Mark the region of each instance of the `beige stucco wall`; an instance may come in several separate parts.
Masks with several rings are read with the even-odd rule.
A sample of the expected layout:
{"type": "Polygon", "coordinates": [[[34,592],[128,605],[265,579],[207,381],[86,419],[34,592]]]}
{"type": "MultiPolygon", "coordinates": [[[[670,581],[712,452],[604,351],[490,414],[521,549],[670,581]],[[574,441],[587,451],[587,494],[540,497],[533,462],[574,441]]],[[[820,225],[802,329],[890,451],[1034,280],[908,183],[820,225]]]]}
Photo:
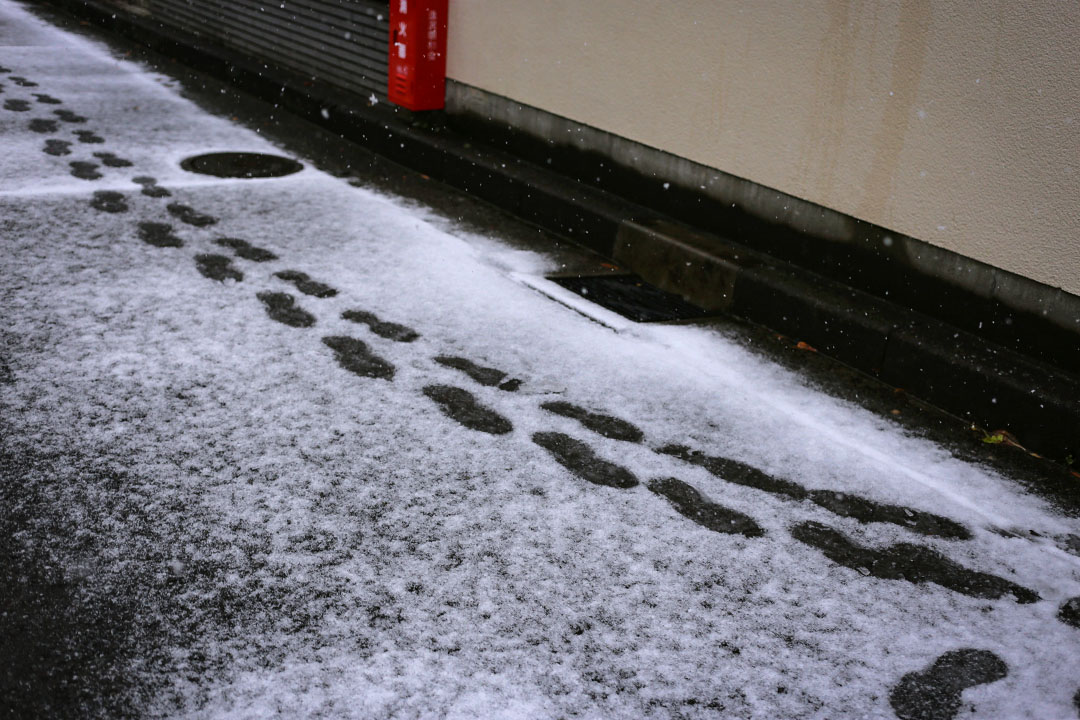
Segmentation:
{"type": "Polygon", "coordinates": [[[818,203],[1080,295],[1080,1],[1064,0],[954,2],[950,0],[875,2],[868,0],[726,2],[716,0],[450,0],[448,77],[818,203]]]}

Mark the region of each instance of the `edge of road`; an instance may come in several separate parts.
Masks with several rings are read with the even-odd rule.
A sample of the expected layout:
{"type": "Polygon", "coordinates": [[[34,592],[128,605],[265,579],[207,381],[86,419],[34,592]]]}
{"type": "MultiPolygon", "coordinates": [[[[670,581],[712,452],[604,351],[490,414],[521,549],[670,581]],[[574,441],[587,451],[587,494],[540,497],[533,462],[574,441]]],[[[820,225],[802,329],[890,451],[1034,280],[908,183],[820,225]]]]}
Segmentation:
{"type": "Polygon", "coordinates": [[[153,21],[149,17],[95,0],[54,0],[46,3],[218,79],[224,80],[392,161],[487,202],[523,220],[603,255],[662,289],[673,292],[706,309],[756,323],[957,416],[983,432],[985,442],[1010,444],[1015,438],[1024,449],[1076,468],[1080,459],[1080,376],[897,302],[889,301],[788,261],[680,222],[651,204],[610,192],[529,161],[526,153],[517,154],[502,148],[515,146],[500,130],[473,123],[451,128],[440,114],[416,114],[378,103],[281,68],[276,68],[153,21]]]}

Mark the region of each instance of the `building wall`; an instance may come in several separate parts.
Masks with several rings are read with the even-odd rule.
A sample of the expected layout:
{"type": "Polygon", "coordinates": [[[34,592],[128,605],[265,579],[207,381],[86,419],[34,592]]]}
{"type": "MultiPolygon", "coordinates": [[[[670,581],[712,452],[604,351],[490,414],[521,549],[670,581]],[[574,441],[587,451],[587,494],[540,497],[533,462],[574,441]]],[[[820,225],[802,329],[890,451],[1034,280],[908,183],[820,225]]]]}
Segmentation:
{"type": "Polygon", "coordinates": [[[815,2],[691,0],[451,0],[447,75],[458,81],[782,191],[1080,296],[1080,2],[1064,1],[958,3],[947,0],[819,0],[815,2]]]}

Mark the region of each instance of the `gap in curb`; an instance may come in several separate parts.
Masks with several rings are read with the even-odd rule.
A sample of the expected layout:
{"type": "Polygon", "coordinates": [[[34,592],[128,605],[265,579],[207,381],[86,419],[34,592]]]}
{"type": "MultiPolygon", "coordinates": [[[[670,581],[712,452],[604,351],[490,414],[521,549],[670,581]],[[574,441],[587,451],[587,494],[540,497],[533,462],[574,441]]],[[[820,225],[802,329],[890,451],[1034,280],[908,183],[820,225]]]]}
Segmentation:
{"type": "Polygon", "coordinates": [[[594,303],[636,322],[665,322],[685,320],[697,320],[714,317],[716,313],[705,310],[688,302],[678,295],[660,289],[649,284],[640,277],[633,274],[606,274],[586,276],[548,276],[547,279],[594,303]]]}

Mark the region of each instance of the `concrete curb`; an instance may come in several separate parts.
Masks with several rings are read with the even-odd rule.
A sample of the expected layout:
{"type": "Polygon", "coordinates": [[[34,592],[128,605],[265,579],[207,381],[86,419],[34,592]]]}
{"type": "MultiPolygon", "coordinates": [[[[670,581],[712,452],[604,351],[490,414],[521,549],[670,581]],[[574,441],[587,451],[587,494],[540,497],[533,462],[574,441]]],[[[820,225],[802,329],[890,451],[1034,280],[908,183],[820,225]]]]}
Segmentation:
{"type": "MultiPolygon", "coordinates": [[[[474,195],[536,225],[610,257],[652,283],[708,309],[731,313],[802,341],[831,356],[986,429],[1011,431],[1029,449],[1060,460],[1080,455],[1080,377],[1062,368],[1066,356],[1080,355],[1080,343],[1070,349],[1068,336],[1053,337],[1039,360],[904,304],[888,301],[802,266],[670,220],[662,208],[647,207],[640,194],[615,195],[532,163],[520,156],[483,143],[496,137],[482,132],[464,136],[433,118],[420,118],[382,106],[369,107],[367,100],[280,69],[267,66],[141,17],[89,0],[56,0],[55,5],[237,86],[331,130],[395,162],[474,195]]],[[[949,292],[930,285],[939,305],[949,292]]],[[[1040,325],[1034,319],[1028,334],[1038,336],[1040,325]]],[[[953,302],[972,302],[972,297],[957,296],[953,302]]]]}
{"type": "Polygon", "coordinates": [[[989,429],[1008,429],[1022,439],[1027,447],[1047,454],[1075,447],[1080,421],[1076,399],[1080,397],[1080,380],[944,323],[735,244],[662,220],[623,222],[612,256],[656,286],[679,293],[699,306],[735,314],[802,341],[831,357],[989,429]]]}

